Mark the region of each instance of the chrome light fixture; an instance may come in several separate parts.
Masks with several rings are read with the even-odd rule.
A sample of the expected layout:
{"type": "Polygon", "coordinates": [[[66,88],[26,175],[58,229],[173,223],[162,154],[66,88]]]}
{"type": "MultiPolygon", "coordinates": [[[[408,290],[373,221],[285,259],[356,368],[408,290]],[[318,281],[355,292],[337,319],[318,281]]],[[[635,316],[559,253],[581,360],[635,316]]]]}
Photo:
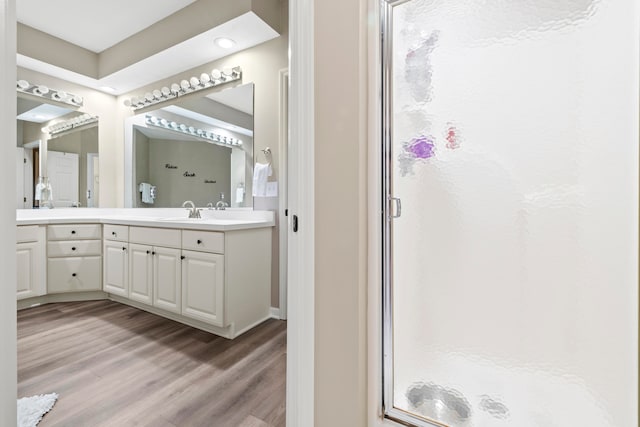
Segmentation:
{"type": "Polygon", "coordinates": [[[83,107],[83,99],[81,96],[68,93],[64,91],[51,89],[44,85],[32,84],[25,80],[17,80],[16,91],[43,98],[57,102],[70,105],[74,107],[83,107]]]}
{"type": "Polygon", "coordinates": [[[231,148],[243,145],[243,141],[236,138],[220,135],[210,131],[208,131],[172,121],[171,122],[166,119],[157,117],[152,115],[145,115],[145,124],[157,127],[181,133],[205,140],[214,144],[231,148]]]}
{"type": "Polygon", "coordinates": [[[192,77],[188,79],[184,79],[177,83],[170,84],[170,87],[164,87],[125,100],[123,105],[130,107],[134,110],[145,108],[152,105],[202,90],[207,89],[240,80],[242,76],[241,67],[226,67],[221,70],[217,69],[212,70],[210,74],[204,73],[199,77],[192,77]]]}
{"type": "Polygon", "coordinates": [[[48,133],[52,136],[59,134],[66,131],[84,126],[94,123],[98,121],[98,117],[87,114],[82,114],[82,115],[66,120],[57,122],[50,125],[41,129],[42,133],[48,133]]]}

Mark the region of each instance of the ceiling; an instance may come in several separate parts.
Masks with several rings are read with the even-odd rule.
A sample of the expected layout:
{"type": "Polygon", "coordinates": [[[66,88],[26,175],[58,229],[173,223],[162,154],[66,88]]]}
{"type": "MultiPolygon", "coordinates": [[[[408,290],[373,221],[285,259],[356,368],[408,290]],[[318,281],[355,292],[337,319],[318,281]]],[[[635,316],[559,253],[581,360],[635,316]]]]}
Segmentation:
{"type": "MultiPolygon", "coordinates": [[[[224,57],[278,37],[278,33],[253,11],[248,11],[190,38],[99,78],[78,73],[23,54],[17,54],[17,65],[97,90],[116,95],[124,94],[157,81],[171,77],[198,66],[224,57]],[[219,48],[213,41],[219,37],[229,37],[237,43],[230,49],[219,48]]],[[[97,53],[99,59],[101,51],[121,42],[134,34],[145,35],[145,29],[156,22],[164,20],[160,25],[166,26],[165,32],[171,33],[176,28],[171,26],[171,14],[199,0],[173,0],[169,1],[147,0],[114,0],[110,1],[96,0],[18,0],[17,5],[18,22],[97,53]]]]}
{"type": "Polygon", "coordinates": [[[54,0],[17,0],[16,5],[17,22],[19,22],[94,52],[99,53],[194,2],[195,0],[173,0],[169,1],[147,0],[54,0]]]}

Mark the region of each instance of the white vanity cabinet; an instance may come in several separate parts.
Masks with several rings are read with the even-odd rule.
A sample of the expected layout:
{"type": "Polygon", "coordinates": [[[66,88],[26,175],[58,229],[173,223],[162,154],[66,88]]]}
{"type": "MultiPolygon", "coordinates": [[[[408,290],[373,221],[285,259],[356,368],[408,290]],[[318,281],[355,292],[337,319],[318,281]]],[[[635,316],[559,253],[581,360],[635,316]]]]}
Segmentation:
{"type": "Polygon", "coordinates": [[[135,295],[131,299],[148,304],[150,299],[152,306],[177,314],[181,314],[181,278],[182,274],[181,267],[181,230],[177,229],[152,228],[144,227],[130,227],[129,233],[130,251],[129,265],[131,289],[130,295],[135,295]]]}
{"type": "Polygon", "coordinates": [[[44,295],[46,294],[46,261],[45,250],[46,230],[46,226],[31,225],[26,226],[17,226],[17,233],[16,259],[17,271],[17,300],[44,295]]]}
{"type": "Polygon", "coordinates": [[[69,292],[97,291],[102,289],[102,224],[61,224],[47,226],[47,292],[51,294],[69,292]]]}
{"type": "Polygon", "coordinates": [[[127,297],[129,296],[129,275],[128,270],[129,254],[128,231],[128,226],[105,224],[103,228],[103,290],[112,294],[127,297]]]}
{"type": "Polygon", "coordinates": [[[129,246],[129,266],[128,271],[130,287],[129,294],[129,299],[149,305],[153,305],[153,257],[152,253],[153,247],[149,246],[132,243],[129,246]]]}
{"type": "Polygon", "coordinates": [[[224,249],[224,233],[215,232],[184,230],[182,241],[182,255],[183,259],[182,268],[182,315],[220,327],[226,326],[225,317],[225,278],[224,269],[225,261],[223,253],[224,249]]]}

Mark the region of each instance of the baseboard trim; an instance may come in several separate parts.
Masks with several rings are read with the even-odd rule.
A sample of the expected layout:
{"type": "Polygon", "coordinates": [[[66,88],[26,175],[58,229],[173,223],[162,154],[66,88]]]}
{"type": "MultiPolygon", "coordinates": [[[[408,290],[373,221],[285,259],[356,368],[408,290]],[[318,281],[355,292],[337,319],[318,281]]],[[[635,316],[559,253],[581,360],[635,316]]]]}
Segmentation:
{"type": "Polygon", "coordinates": [[[276,319],[280,320],[281,319],[280,314],[280,309],[275,307],[271,307],[270,310],[270,317],[276,319]]]}
{"type": "Polygon", "coordinates": [[[20,310],[38,306],[43,304],[63,302],[89,301],[94,300],[101,300],[108,299],[108,295],[101,291],[90,291],[86,292],[75,292],[67,293],[49,294],[41,296],[23,299],[17,301],[17,309],[20,310]]]}

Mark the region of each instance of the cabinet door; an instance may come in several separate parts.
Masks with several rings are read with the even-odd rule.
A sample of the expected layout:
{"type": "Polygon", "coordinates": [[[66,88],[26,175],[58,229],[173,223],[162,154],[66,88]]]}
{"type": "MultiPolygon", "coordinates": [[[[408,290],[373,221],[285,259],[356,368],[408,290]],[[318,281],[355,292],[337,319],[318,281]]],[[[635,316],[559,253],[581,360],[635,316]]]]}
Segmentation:
{"type": "Polygon", "coordinates": [[[221,327],[225,326],[224,317],[224,255],[187,251],[183,251],[184,260],[182,266],[182,314],[189,317],[221,327]]]}
{"type": "Polygon", "coordinates": [[[153,259],[153,305],[159,308],[176,313],[181,313],[181,269],[180,250],[178,249],[159,247],[154,247],[152,251],[153,259]]]}
{"type": "Polygon", "coordinates": [[[17,244],[16,256],[17,270],[17,299],[21,299],[44,295],[46,292],[44,278],[44,274],[43,257],[41,243],[37,242],[31,242],[27,243],[21,243],[17,244]]]}
{"type": "Polygon", "coordinates": [[[133,300],[147,304],[152,305],[153,301],[152,297],[153,293],[153,258],[151,246],[130,243],[129,248],[129,281],[130,287],[129,298],[133,300]]]}
{"type": "Polygon", "coordinates": [[[102,263],[102,257],[97,256],[91,257],[77,257],[49,258],[47,273],[48,278],[47,283],[48,293],[72,292],[93,291],[102,290],[101,281],[102,275],[101,271],[102,263]]]}
{"type": "Polygon", "coordinates": [[[127,297],[129,292],[128,277],[128,243],[109,241],[105,241],[103,254],[104,258],[104,266],[103,291],[116,295],[127,297]]]}

